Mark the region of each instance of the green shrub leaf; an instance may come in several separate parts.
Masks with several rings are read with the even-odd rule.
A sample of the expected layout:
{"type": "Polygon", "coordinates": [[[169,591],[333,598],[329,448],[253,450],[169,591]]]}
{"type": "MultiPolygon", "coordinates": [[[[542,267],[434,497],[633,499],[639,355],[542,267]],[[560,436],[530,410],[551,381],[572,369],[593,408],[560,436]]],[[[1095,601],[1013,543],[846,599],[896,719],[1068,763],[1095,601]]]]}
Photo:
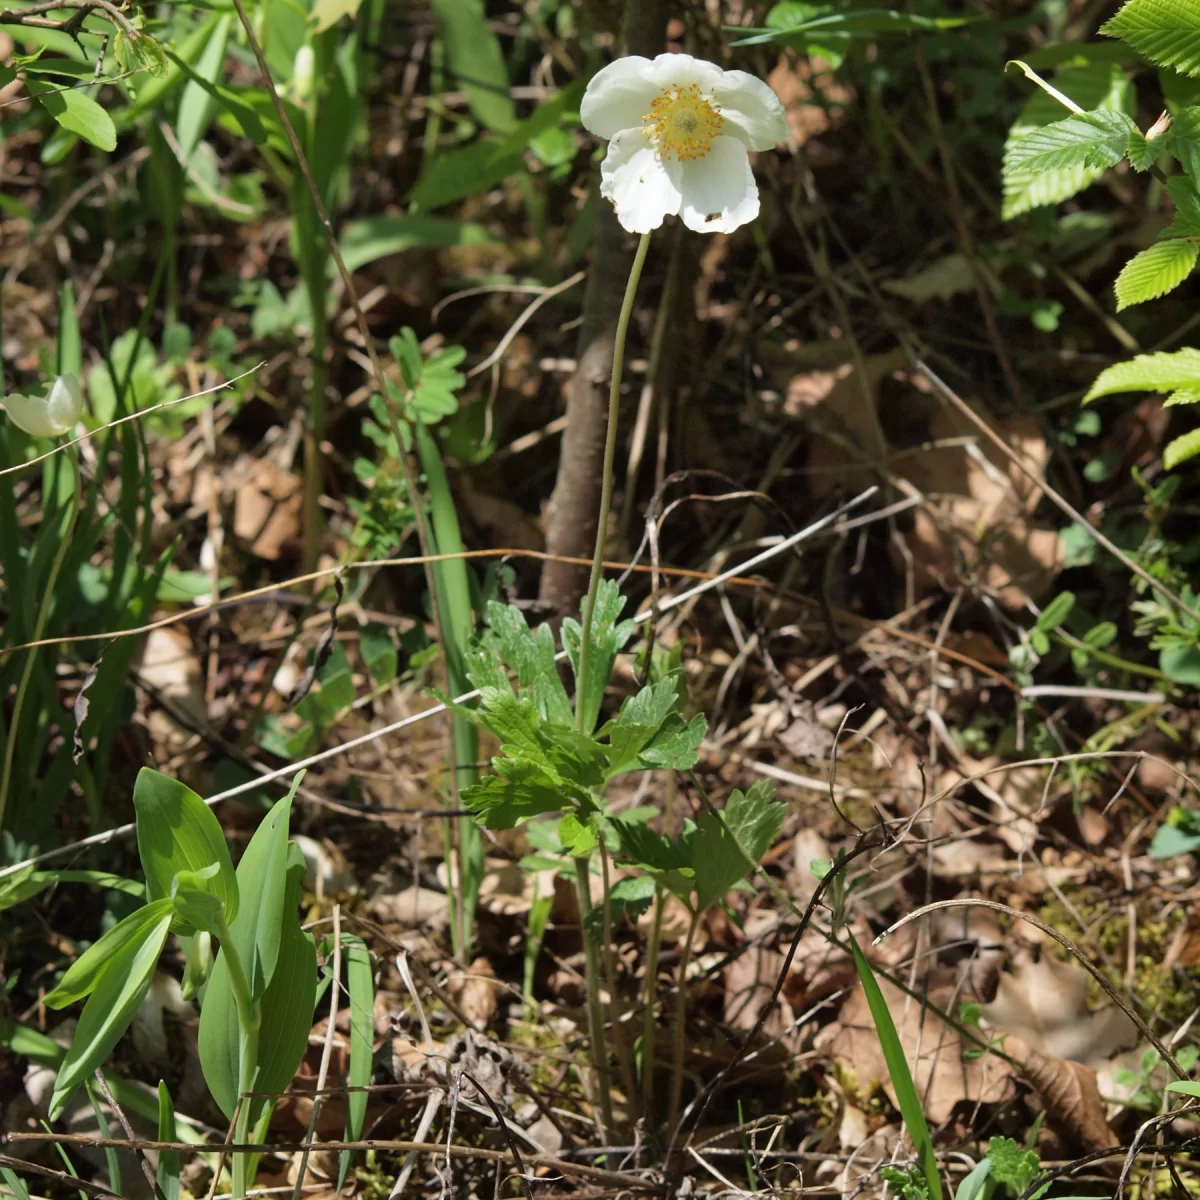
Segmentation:
{"type": "Polygon", "coordinates": [[[1184,389],[1200,388],[1200,349],[1187,348],[1179,351],[1145,354],[1108,368],[1102,372],[1084,397],[1084,404],[1104,395],[1132,391],[1152,391],[1163,393],[1184,389]]]}
{"type": "Polygon", "coordinates": [[[1185,75],[1200,76],[1200,20],[1194,0],[1128,0],[1121,9],[1100,28],[1102,34],[1121,39],[1159,67],[1170,67],[1185,75]]]}
{"type": "Polygon", "coordinates": [[[1166,469],[1170,470],[1200,454],[1200,427],[1176,438],[1167,445],[1163,453],[1163,464],[1166,469]]]}
{"type": "Polygon", "coordinates": [[[64,87],[30,77],[24,81],[28,90],[54,118],[62,128],[77,135],[103,151],[114,151],[116,144],[116,131],[114,123],[105,109],[82,90],[71,86],[64,87]]]}
{"type": "Polygon", "coordinates": [[[775,801],[773,786],[767,780],[760,780],[745,792],[733,791],[721,815],[707,810],[699,816],[692,846],[692,858],[698,907],[703,910],[718,901],[759,863],[778,835],[787,807],[775,801]]]}
{"type": "Polygon", "coordinates": [[[1181,284],[1194,268],[1200,255],[1200,243],[1189,239],[1171,239],[1159,242],[1134,256],[1121,271],[1115,283],[1118,310],[1162,296],[1181,284]]]}
{"type": "Polygon", "coordinates": [[[1100,110],[1071,116],[1030,131],[1010,142],[1006,148],[1004,166],[1005,173],[1030,174],[1079,167],[1100,170],[1113,166],[1124,157],[1131,133],[1137,132],[1130,117],[1122,112],[1100,110]]]}

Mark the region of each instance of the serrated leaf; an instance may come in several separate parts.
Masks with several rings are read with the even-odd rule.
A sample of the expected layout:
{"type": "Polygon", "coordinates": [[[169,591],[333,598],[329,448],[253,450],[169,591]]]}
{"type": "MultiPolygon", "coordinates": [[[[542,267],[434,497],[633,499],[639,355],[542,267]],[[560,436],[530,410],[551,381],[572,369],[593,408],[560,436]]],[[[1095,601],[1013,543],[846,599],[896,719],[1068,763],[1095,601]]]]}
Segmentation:
{"type": "Polygon", "coordinates": [[[170,928],[173,910],[170,899],[161,899],[144,906],[151,911],[140,925],[138,935],[124,942],[119,952],[108,957],[81,1015],[70,1047],[58,1072],[49,1110],[50,1120],[57,1120],[73,1093],[105,1060],[127,1028],[147,992],[170,928]]]}
{"type": "MultiPolygon", "coordinates": [[[[236,917],[239,906],[239,885],[221,827],[212,811],[197,794],[180,782],[150,768],[142,768],[137,777],[133,798],[136,817],[136,836],[149,900],[171,897],[174,878],[181,871],[202,872],[215,863],[218,869],[207,888],[221,900],[228,922],[236,917]]],[[[175,932],[186,935],[195,931],[182,916],[177,915],[173,928],[175,932]]]]}
{"type": "Polygon", "coordinates": [[[477,784],[462,790],[462,802],[474,811],[489,829],[508,829],[531,817],[560,810],[565,802],[562,792],[536,767],[528,762],[500,759],[494,760],[495,772],[477,784]]]}
{"type": "MultiPolygon", "coordinates": [[[[1053,171],[1004,171],[1004,218],[1009,219],[1043,205],[1055,204],[1078,193],[1095,181],[1108,168],[1076,166],[1053,171]]],[[[1097,110],[1133,113],[1136,101],[1132,85],[1118,63],[1096,61],[1067,67],[1054,76],[1054,86],[1082,108],[1094,114],[1097,110]]],[[[1029,133],[1061,119],[1064,115],[1062,105],[1052,97],[1039,89],[1028,100],[1009,132],[1005,152],[1029,133]]]]}
{"type": "Polygon", "coordinates": [[[690,770],[699,759],[698,751],[707,731],[706,720],[703,714],[697,714],[689,722],[677,714],[672,714],[663,724],[649,744],[644,748],[639,757],[639,764],[644,768],[683,771],[690,770]]]}
{"type": "Polygon", "coordinates": [[[1038,1173],[1040,1166],[1039,1157],[1035,1151],[1027,1150],[1010,1137],[995,1137],[990,1140],[986,1153],[986,1160],[992,1164],[992,1177],[999,1184],[1005,1185],[1015,1194],[1023,1193],[1038,1173]]]}
{"type": "Polygon", "coordinates": [[[1200,21],[1193,0],[1128,0],[1121,9],[1100,28],[1100,33],[1121,39],[1159,67],[1170,67],[1185,75],[1200,76],[1200,21]]]}
{"type": "MultiPolygon", "coordinates": [[[[569,700],[555,664],[556,649],[552,630],[546,623],[531,631],[522,611],[514,605],[506,606],[492,600],[487,609],[489,627],[480,640],[480,645],[508,666],[516,675],[519,688],[528,694],[542,719],[570,725],[573,716],[569,700]]],[[[495,681],[495,667],[473,658],[468,672],[475,686],[482,687],[495,681]]]]}
{"type": "Polygon", "coordinates": [[[1168,444],[1163,453],[1163,464],[1165,469],[1170,470],[1200,454],[1200,427],[1176,438],[1168,444]]]}
{"type": "Polygon", "coordinates": [[[1081,167],[1092,170],[1104,170],[1123,159],[1130,136],[1135,130],[1132,120],[1121,111],[1099,111],[1073,115],[1030,131],[1013,140],[1006,146],[1004,168],[1006,174],[1032,174],[1081,167]]]}
{"type": "Polygon", "coordinates": [[[1168,180],[1168,188],[1176,207],[1175,218],[1160,235],[1161,239],[1180,237],[1200,237],[1200,193],[1189,178],[1181,176],[1174,176],[1168,180]]]}
{"type": "Polygon", "coordinates": [[[1200,386],[1190,388],[1180,389],[1170,394],[1163,402],[1164,407],[1195,404],[1200,402],[1200,386]]]}
{"type": "MultiPolygon", "coordinates": [[[[635,624],[632,620],[617,622],[626,600],[613,580],[602,580],[596,596],[596,606],[591,628],[592,644],[589,663],[588,695],[576,697],[576,705],[582,705],[583,717],[580,723],[583,729],[590,732],[595,728],[616,657],[634,632],[635,624]]],[[[579,687],[579,662],[582,634],[581,624],[570,617],[562,621],[561,638],[575,677],[577,691],[579,687]]]]}
{"type": "Polygon", "coordinates": [[[1163,393],[1200,387],[1200,349],[1186,348],[1178,351],[1144,354],[1106,369],[1099,375],[1085,396],[1084,403],[1105,395],[1130,391],[1151,391],[1163,393]]]}
{"type": "Polygon", "coordinates": [[[573,812],[567,812],[558,823],[558,834],[565,852],[576,858],[588,857],[598,846],[598,833],[593,820],[582,820],[573,812]]]}
{"type": "Polygon", "coordinates": [[[1126,156],[1136,171],[1143,172],[1150,169],[1167,147],[1163,138],[1149,139],[1136,129],[1129,134],[1126,150],[1126,156]]]}
{"type": "Polygon", "coordinates": [[[769,781],[760,780],[744,793],[734,790],[720,815],[708,810],[700,815],[691,848],[691,864],[694,870],[697,905],[702,910],[717,902],[759,863],[778,835],[787,807],[774,800],[774,790],[769,781]]]}
{"type": "Polygon", "coordinates": [[[1118,310],[1162,296],[1180,285],[1192,271],[1200,255],[1200,243],[1187,239],[1171,239],[1156,243],[1134,256],[1120,272],[1114,286],[1118,310]]]}
{"type": "Polygon", "coordinates": [[[678,704],[679,694],[675,678],[667,677],[654,684],[645,687],[624,702],[616,718],[606,723],[596,736],[608,741],[607,779],[638,768],[640,753],[655,736],[678,704]]]}
{"type": "MultiPolygon", "coordinates": [[[[1176,157],[1191,181],[1193,188],[1200,187],[1200,106],[1192,105],[1179,110],[1173,115],[1171,128],[1162,140],[1168,151],[1176,157]]],[[[1168,180],[1169,187],[1175,180],[1168,180]]]]}
{"type": "Polygon", "coordinates": [[[62,87],[32,78],[26,78],[25,83],[28,90],[54,118],[62,128],[77,135],[92,145],[104,151],[114,151],[116,144],[116,130],[112,119],[104,108],[82,90],[71,87],[62,87]]]}

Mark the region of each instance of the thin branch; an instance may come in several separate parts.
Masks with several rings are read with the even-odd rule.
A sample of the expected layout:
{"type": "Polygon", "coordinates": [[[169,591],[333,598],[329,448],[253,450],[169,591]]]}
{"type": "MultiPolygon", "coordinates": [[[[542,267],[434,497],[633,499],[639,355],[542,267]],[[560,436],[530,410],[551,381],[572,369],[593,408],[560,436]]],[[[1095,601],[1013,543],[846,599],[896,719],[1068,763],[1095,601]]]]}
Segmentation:
{"type": "Polygon", "coordinates": [[[77,40],[83,22],[89,15],[102,14],[115,24],[133,41],[142,35],[123,13],[124,4],[119,7],[108,0],[44,0],[23,8],[0,10],[0,25],[10,25],[61,31],[77,40]],[[63,10],[75,10],[71,17],[59,20],[48,18],[43,14],[63,10]]]}

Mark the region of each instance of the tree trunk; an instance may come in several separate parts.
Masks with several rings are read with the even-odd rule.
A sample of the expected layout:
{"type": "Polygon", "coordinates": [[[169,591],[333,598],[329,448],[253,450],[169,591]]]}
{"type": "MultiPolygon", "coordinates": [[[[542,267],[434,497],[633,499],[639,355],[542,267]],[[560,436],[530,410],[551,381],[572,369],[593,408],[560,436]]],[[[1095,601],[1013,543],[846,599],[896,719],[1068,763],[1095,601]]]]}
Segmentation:
{"type": "MultiPolygon", "coordinates": [[[[634,239],[621,228],[609,203],[601,200],[584,300],[575,371],[567,386],[567,424],[564,432],[557,477],[546,515],[546,547],[549,553],[590,560],[596,537],[607,414],[608,388],[612,369],[614,334],[633,254],[634,239]]],[[[652,57],[665,47],[667,0],[625,0],[624,39],[627,53],[652,57]]],[[[559,616],[575,614],[588,583],[589,568],[549,560],[542,574],[539,598],[559,616]]]]}

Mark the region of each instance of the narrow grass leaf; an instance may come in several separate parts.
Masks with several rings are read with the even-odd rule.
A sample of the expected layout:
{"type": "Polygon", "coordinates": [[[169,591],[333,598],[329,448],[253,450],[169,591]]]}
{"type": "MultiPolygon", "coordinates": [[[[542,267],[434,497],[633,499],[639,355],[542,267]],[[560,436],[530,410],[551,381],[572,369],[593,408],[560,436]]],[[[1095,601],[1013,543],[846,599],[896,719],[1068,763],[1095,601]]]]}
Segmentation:
{"type": "MultiPolygon", "coordinates": [[[[341,939],[346,958],[346,980],[350,1006],[350,1057],[348,1081],[351,1088],[364,1088],[370,1084],[373,1071],[375,991],[370,951],[359,936],[343,933],[341,939]]],[[[363,1090],[348,1093],[345,1141],[356,1141],[362,1138],[369,1093],[363,1090]]],[[[351,1160],[351,1152],[343,1151],[339,1158],[338,1193],[344,1184],[351,1160]]]]}
{"type": "MultiPolygon", "coordinates": [[[[180,1189],[180,1170],[181,1164],[179,1151],[159,1151],[156,1179],[158,1187],[166,1200],[178,1200],[180,1189]]],[[[178,1141],[174,1108],[169,1090],[164,1082],[160,1081],[158,1087],[158,1140],[164,1142],[173,1142],[178,1141]]]]}

